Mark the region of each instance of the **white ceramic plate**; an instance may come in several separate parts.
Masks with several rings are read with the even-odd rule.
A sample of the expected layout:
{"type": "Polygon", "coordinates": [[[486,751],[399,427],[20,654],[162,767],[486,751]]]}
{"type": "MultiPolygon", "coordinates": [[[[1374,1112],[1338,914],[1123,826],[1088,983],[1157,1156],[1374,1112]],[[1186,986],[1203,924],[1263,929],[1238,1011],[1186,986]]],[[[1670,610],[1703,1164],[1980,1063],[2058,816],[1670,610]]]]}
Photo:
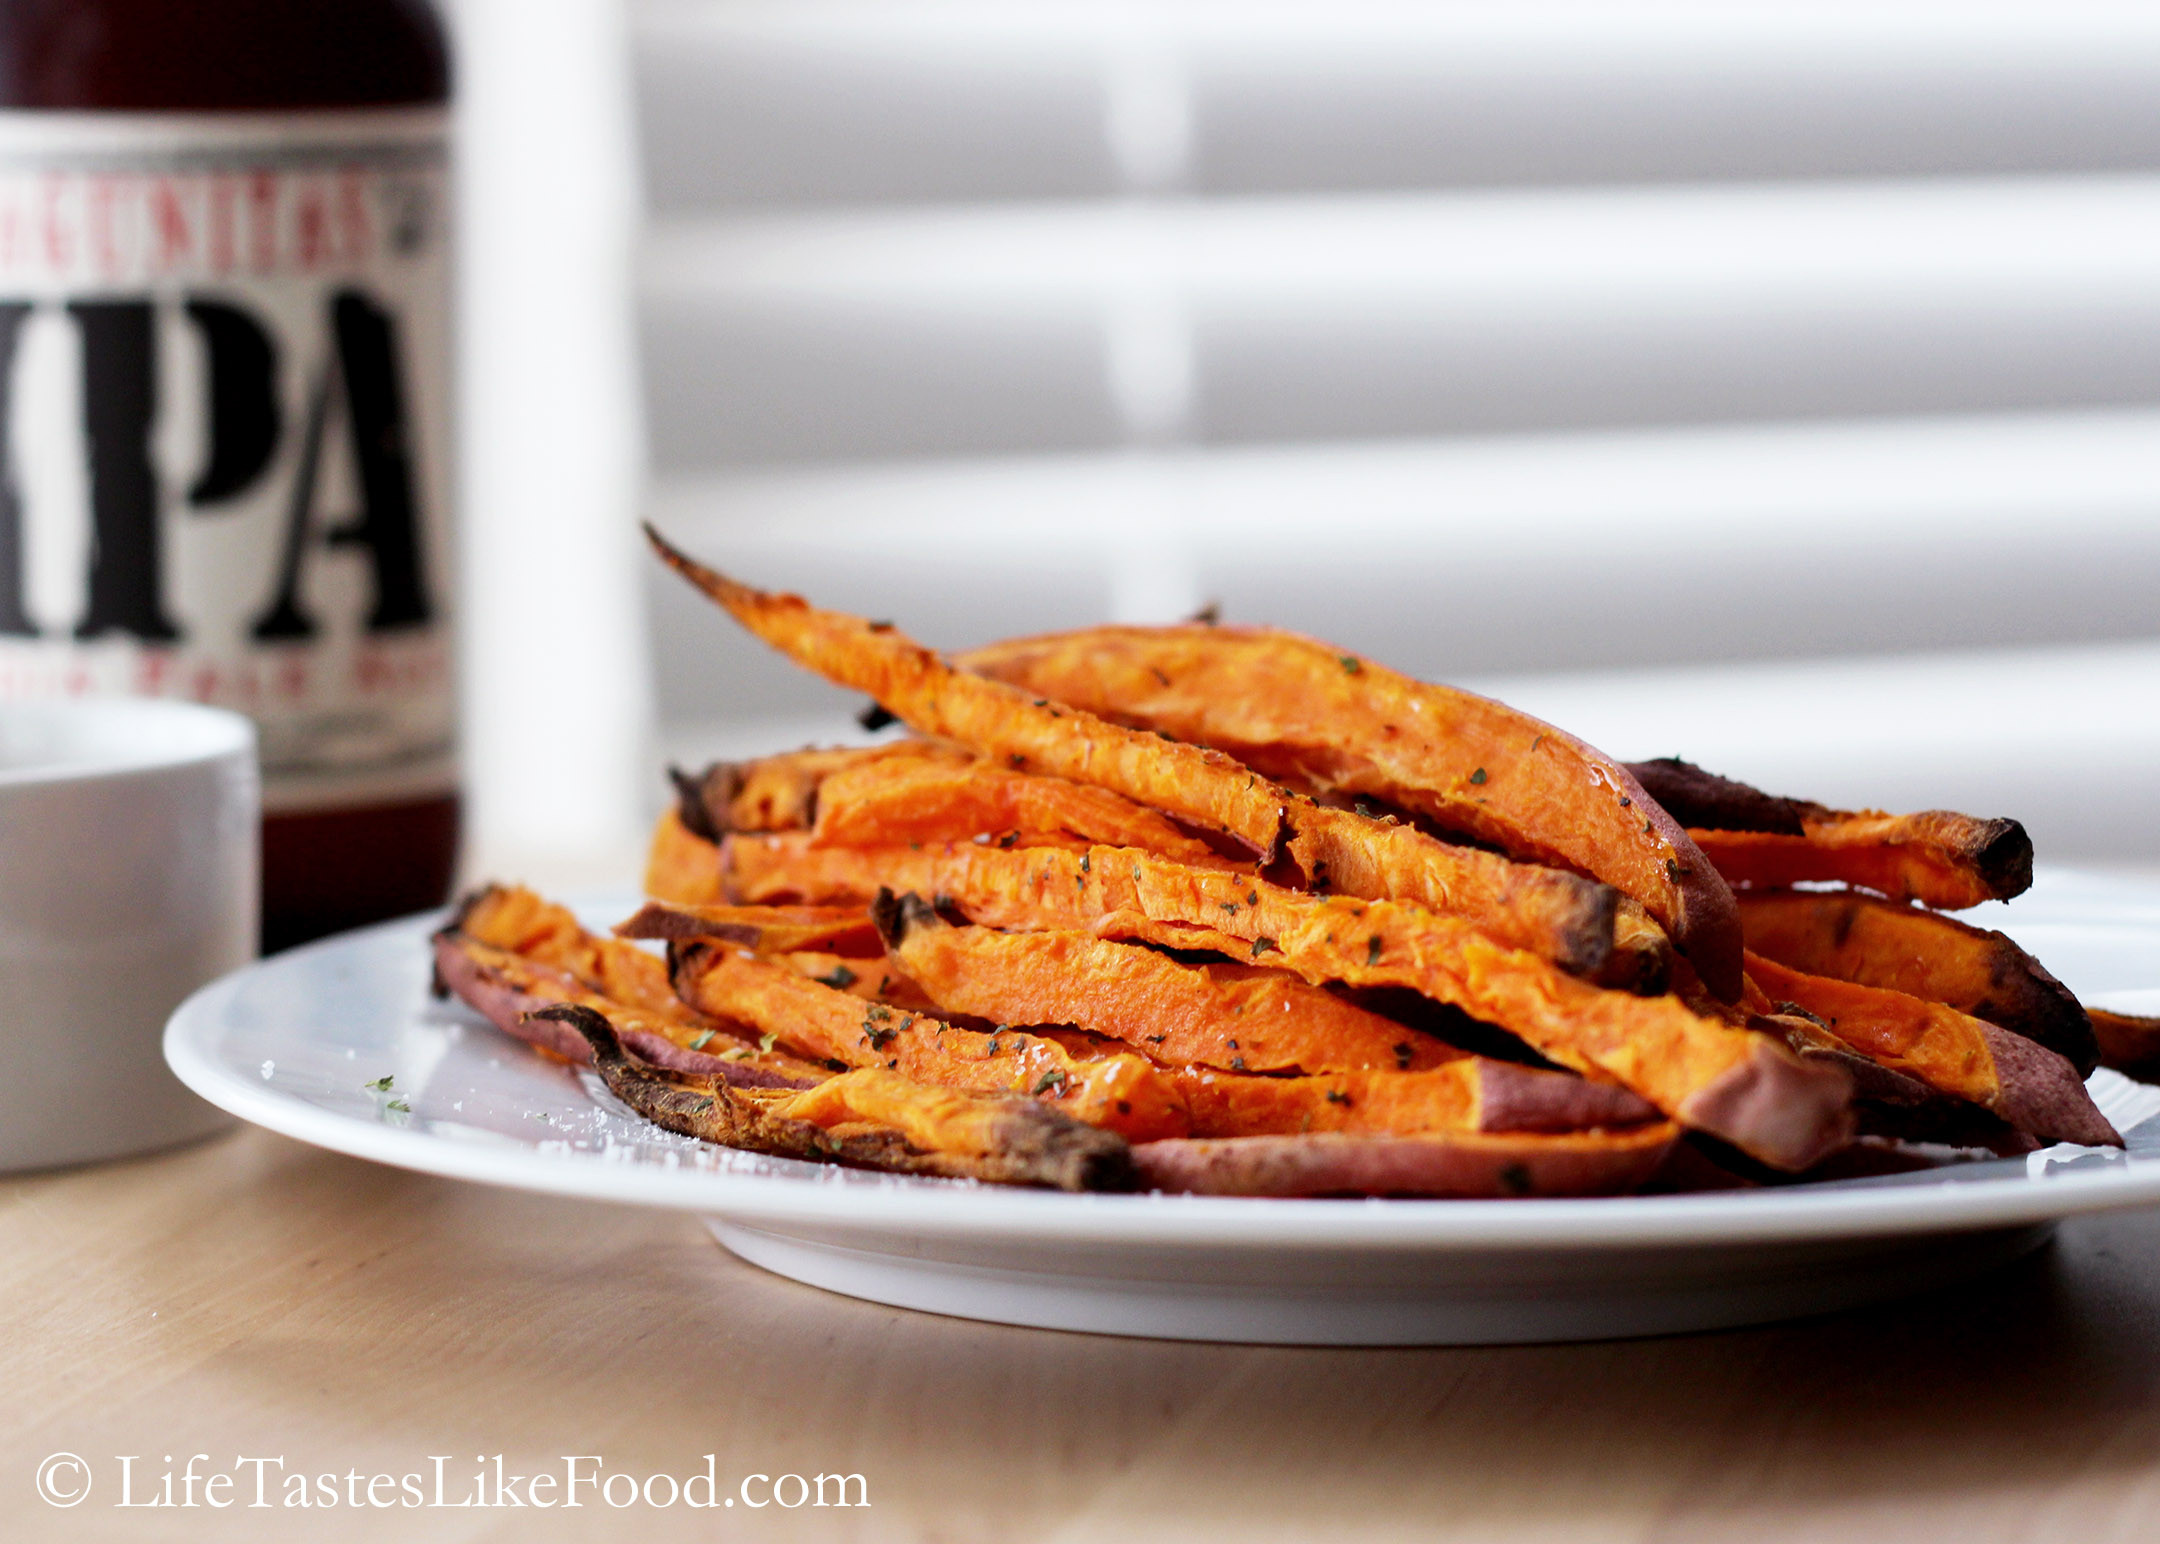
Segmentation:
{"type": "MultiPolygon", "coordinates": [[[[1944,1284],[2026,1252],[2063,1216],[2160,1203],[2160,1092],[2102,1071],[2094,1095],[2131,1142],[2128,1154],[2071,1147],[1922,1174],[1758,1192],[1587,1200],[1335,1201],[1059,1194],[859,1173],[717,1149],[661,1131],[619,1106],[591,1075],[542,1060],[465,1009],[428,998],[428,916],[384,925],[270,959],[203,988],[171,1020],[164,1043],[169,1064],[194,1091],[240,1117],[322,1147],[458,1179],[704,1213],[723,1245],[763,1267],[831,1290],[917,1309],[1044,1327],[1179,1338],[1308,1343],[1454,1343],[1589,1338],[1707,1328],[1812,1313],[1944,1284]]],[[[2160,1011],[2160,882],[2050,873],[2012,908],[1986,907],[1976,920],[2011,931],[2087,999],[2132,1011],[2160,1011]]],[[[627,899],[586,908],[596,922],[627,914],[627,899]]]]}

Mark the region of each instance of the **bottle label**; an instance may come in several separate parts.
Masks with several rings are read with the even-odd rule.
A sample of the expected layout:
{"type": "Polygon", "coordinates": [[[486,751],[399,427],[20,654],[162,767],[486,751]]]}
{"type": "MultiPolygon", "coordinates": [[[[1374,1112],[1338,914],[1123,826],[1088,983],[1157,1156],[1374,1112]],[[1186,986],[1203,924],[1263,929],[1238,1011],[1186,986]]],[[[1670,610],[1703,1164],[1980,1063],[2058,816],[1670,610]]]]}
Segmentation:
{"type": "Polygon", "coordinates": [[[0,111],[0,700],[91,694],[176,695],[247,712],[260,727],[266,808],[278,812],[393,802],[449,792],[455,782],[446,121],[440,108],[304,114],[156,115],[0,111]]]}

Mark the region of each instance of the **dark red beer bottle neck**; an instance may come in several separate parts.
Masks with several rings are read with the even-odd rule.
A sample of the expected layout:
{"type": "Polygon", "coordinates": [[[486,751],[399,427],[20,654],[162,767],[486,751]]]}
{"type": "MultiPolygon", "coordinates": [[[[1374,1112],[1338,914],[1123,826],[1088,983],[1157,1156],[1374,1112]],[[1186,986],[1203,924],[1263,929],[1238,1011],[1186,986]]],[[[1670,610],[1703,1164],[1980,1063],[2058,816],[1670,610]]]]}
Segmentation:
{"type": "Polygon", "coordinates": [[[0,0],[0,107],[137,111],[264,111],[420,104],[447,101],[450,83],[447,44],[433,8],[423,0],[0,0]]]}

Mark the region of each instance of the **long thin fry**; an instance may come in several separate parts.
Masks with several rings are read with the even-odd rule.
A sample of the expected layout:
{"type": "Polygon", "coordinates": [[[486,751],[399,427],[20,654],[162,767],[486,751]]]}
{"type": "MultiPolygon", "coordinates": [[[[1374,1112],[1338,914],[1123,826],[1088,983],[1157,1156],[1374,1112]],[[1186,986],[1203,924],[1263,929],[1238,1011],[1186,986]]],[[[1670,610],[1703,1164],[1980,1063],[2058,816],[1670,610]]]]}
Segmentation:
{"type": "Polygon", "coordinates": [[[2094,1030],[2104,1064],[2142,1081],[2160,1082],[2160,1017],[2134,1015],[2099,1009],[2088,1009],[2089,1022],[2094,1030]]]}
{"type": "MultiPolygon", "coordinates": [[[[1803,1066],[1781,1042],[1698,1014],[1675,996],[1643,997],[1597,989],[1524,952],[1496,944],[1469,924],[1405,903],[1312,896],[1230,873],[1193,868],[1125,849],[1001,851],[968,843],[849,854],[845,883],[873,881],[951,902],[978,924],[1016,929],[1065,928],[1277,964],[1317,984],[1405,987],[1509,1031],[1561,1066],[1624,1085],[1683,1123],[1723,1138],[1772,1167],[1803,1169],[1849,1138],[1848,1084],[1832,1071],[1803,1066]]],[[[762,862],[761,886],[811,888],[834,876],[840,854],[775,850],[787,837],[729,838],[729,861],[762,862]],[[799,854],[818,866],[810,875],[790,861],[799,854]]]]}
{"type": "Polygon", "coordinates": [[[2017,820],[1980,818],[1949,811],[1925,811],[1908,815],[1836,810],[1812,802],[1778,798],[1672,757],[1631,767],[1649,792],[1690,828],[1690,835],[1731,884],[1776,889],[1804,882],[1842,882],[1881,892],[1890,898],[1950,910],[2016,897],[2031,885],[2033,854],[2030,838],[2017,820]]]}
{"type": "Polygon", "coordinates": [[[747,1023],[811,1058],[823,1058],[836,1068],[882,1067],[923,1082],[972,1090],[1016,1092],[1048,1100],[1073,1117],[1137,1140],[1184,1133],[1188,1125],[1182,1099],[1157,1068],[1133,1053],[1084,1064],[1076,1062],[1056,1043],[1012,1029],[979,1033],[854,997],[732,948],[693,941],[675,948],[675,984],[684,999],[703,1011],[747,1023]]]}
{"type": "Polygon", "coordinates": [[[538,1017],[562,1023],[584,1039],[610,1092],[655,1123],[685,1135],[755,1152],[892,1171],[1076,1190],[1130,1187],[1130,1150],[1116,1135],[1071,1119],[1032,1099],[932,1087],[872,1069],[847,1073],[803,1091],[747,1090],[714,1078],[650,1069],[631,1060],[606,1015],[577,1004],[545,1008],[538,1017]]]}
{"type": "Polygon", "coordinates": [[[1719,996],[1730,1000],[1740,990],[1740,934],[1729,889],[1678,824],[1648,798],[1624,766],[1550,725],[1471,693],[1418,681],[1322,642],[1275,630],[1187,626],[1100,628],[999,644],[961,656],[963,667],[1099,715],[1219,748],[1294,787],[1374,796],[1527,860],[1561,863],[1602,880],[1644,904],[1719,996]]]}
{"type": "Polygon", "coordinates": [[[1249,1196],[1388,1195],[1501,1199],[1616,1194],[1636,1189],[1650,1178],[1673,1150],[1679,1130],[1668,1122],[1623,1132],[1555,1135],[1470,1133],[1405,1137],[1334,1134],[1161,1141],[1135,1146],[1131,1156],[1142,1186],[1166,1191],[1249,1196]]]}
{"type": "Polygon", "coordinates": [[[1519,1067],[1483,1058],[1467,1057],[1424,1072],[1364,1071],[1288,1077],[1242,1076],[1201,1067],[1179,1069],[1173,1077],[1186,1098],[1195,1137],[1291,1135],[1313,1132],[1414,1135],[1444,1132],[1568,1131],[1639,1126],[1662,1119],[1654,1108],[1625,1090],[1558,1072],[1519,1067]]]}
{"type": "Polygon", "coordinates": [[[644,1061],[673,1070],[709,1074],[751,1086],[806,1087],[831,1075],[829,1070],[777,1049],[752,1043],[729,1024],[689,1012],[659,1016],[603,996],[567,974],[445,929],[435,937],[435,973],[440,989],[465,1001],[502,1030],[564,1060],[588,1061],[590,1049],[583,1038],[557,1023],[532,1017],[541,1008],[562,1004],[589,1007],[606,1015],[620,1030],[626,1043],[644,1061]]]}
{"type": "Polygon", "coordinates": [[[957,743],[1012,766],[1103,787],[1176,816],[1225,832],[1262,858],[1273,855],[1281,827],[1281,800],[1246,768],[1220,753],[1138,732],[951,667],[942,658],[883,624],[811,607],[801,597],[754,590],[686,556],[648,526],[646,535],[663,560],[768,644],[837,683],[868,694],[919,733],[957,743]]]}
{"type": "Polygon", "coordinates": [[[1289,805],[1287,852],[1313,890],[1365,899],[1410,901],[1472,922],[1500,943],[1534,952],[1576,975],[1595,976],[1603,970],[1614,947],[1615,918],[1620,898],[1610,887],[1558,869],[1520,863],[1479,849],[1445,844],[1407,824],[1300,800],[1289,805]]]}
{"type": "Polygon", "coordinates": [[[892,960],[945,1010],[1017,1025],[1072,1025],[1121,1040],[1157,1062],[1259,1072],[1432,1068],[1464,1055],[1434,1039],[1357,1007],[1287,973],[1228,963],[1189,965],[1139,945],[1109,942],[1082,931],[1013,932],[948,925],[914,893],[897,898],[885,891],[874,909],[892,960]]]}
{"type": "Polygon", "coordinates": [[[1938,914],[1852,892],[1767,891],[1742,893],[1741,913],[1749,947],[1760,955],[1801,972],[1893,990],[1946,1005],[2019,1034],[2067,1058],[2081,1076],[2091,1073],[2100,1056],[2085,1010],[2055,977],[2003,933],[1976,928],[1938,914]]]}
{"type": "Polygon", "coordinates": [[[2046,1140],[2121,1146],[2121,1138],[2098,1110],[2072,1066],[2063,1057],[1985,1021],[1900,992],[1805,974],[1752,954],[1748,958],[1749,975],[1775,1003],[1789,1003],[1822,1021],[1829,1031],[1854,1050],[1940,1090],[1989,1109],[2014,1126],[2046,1140]]]}
{"type": "Polygon", "coordinates": [[[1204,842],[1179,830],[1171,820],[1110,790],[1054,777],[1020,773],[976,759],[863,764],[828,775],[818,788],[813,840],[819,846],[868,846],[976,838],[984,840],[1062,834],[1094,844],[1139,847],[1187,862],[1215,862],[1213,850],[1204,842]]]}

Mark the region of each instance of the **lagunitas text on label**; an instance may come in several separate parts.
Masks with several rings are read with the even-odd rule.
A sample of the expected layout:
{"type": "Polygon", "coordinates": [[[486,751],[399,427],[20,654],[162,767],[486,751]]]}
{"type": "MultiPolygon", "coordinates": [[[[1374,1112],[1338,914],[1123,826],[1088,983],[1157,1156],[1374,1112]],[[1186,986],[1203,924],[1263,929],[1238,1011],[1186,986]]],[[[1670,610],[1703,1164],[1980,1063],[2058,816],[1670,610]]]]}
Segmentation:
{"type": "Polygon", "coordinates": [[[261,729],[266,805],[273,813],[401,800],[448,792],[455,784],[449,438],[447,186],[441,109],[407,108],[255,117],[3,111],[0,125],[0,700],[114,692],[188,697],[249,713],[261,729]]]}

